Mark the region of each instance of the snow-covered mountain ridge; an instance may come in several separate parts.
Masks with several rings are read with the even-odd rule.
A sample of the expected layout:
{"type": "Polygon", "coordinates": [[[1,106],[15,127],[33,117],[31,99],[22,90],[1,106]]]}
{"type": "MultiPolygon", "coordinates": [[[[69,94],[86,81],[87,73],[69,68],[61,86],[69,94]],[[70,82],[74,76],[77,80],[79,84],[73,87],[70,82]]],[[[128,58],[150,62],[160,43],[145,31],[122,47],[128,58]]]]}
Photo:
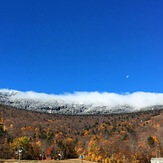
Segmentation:
{"type": "Polygon", "coordinates": [[[101,93],[97,92],[76,92],[72,94],[54,95],[49,94],[32,92],[33,91],[24,92],[13,90],[4,89],[0,89],[0,104],[11,106],[23,109],[36,111],[40,112],[44,112],[62,114],[102,114],[121,113],[132,112],[144,110],[158,109],[163,108],[163,93],[137,92],[130,94],[129,93],[121,94],[109,93],[105,92],[101,93]]]}

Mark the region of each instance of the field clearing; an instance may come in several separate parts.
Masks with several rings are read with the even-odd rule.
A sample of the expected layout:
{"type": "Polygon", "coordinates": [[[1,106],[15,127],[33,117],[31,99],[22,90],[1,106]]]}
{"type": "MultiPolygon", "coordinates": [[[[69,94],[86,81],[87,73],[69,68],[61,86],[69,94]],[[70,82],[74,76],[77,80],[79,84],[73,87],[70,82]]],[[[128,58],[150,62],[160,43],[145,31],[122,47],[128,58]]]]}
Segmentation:
{"type": "MultiPolygon", "coordinates": [[[[95,163],[96,162],[92,162],[83,160],[84,161],[82,162],[82,160],[78,159],[70,159],[68,160],[55,160],[51,161],[53,160],[49,161],[43,161],[46,163],[95,163]]],[[[43,162],[41,161],[39,161],[39,163],[43,162]]]]}
{"type": "MultiPolygon", "coordinates": [[[[82,161],[81,159],[70,159],[68,160],[46,160],[42,161],[30,160],[32,161],[28,160],[21,160],[21,163],[96,163],[97,162],[92,162],[83,160],[83,162],[82,161]]],[[[0,163],[16,163],[19,161],[17,160],[0,160],[0,163]]]]}

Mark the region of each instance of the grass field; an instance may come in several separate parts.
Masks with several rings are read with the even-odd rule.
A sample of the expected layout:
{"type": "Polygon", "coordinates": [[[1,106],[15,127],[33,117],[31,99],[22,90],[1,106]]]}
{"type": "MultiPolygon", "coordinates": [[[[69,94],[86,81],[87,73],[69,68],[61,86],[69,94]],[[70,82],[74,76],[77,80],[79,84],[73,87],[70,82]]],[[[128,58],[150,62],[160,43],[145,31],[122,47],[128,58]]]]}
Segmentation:
{"type": "MultiPolygon", "coordinates": [[[[92,162],[83,160],[83,161],[79,159],[70,159],[68,160],[51,160],[37,161],[33,161],[35,160],[31,161],[27,160],[28,161],[22,160],[21,159],[21,163],[94,163],[96,162],[92,162]]],[[[19,161],[17,160],[0,160],[0,163],[16,163],[19,161]]]]}
{"type": "MultiPolygon", "coordinates": [[[[68,160],[55,160],[51,161],[53,160],[49,161],[43,161],[46,163],[95,163],[96,162],[92,162],[83,160],[84,161],[82,162],[82,160],[78,159],[70,159],[68,160]]],[[[41,162],[44,163],[42,161],[38,162],[41,163],[41,162]]]]}

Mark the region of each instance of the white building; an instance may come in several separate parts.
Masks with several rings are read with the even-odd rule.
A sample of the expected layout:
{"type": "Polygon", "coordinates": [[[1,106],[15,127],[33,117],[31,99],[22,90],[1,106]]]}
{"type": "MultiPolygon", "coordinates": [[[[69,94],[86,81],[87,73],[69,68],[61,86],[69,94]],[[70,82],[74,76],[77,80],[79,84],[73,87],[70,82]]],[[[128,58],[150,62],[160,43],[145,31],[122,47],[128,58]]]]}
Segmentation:
{"type": "Polygon", "coordinates": [[[163,163],[163,158],[151,158],[151,163],[163,163]]]}

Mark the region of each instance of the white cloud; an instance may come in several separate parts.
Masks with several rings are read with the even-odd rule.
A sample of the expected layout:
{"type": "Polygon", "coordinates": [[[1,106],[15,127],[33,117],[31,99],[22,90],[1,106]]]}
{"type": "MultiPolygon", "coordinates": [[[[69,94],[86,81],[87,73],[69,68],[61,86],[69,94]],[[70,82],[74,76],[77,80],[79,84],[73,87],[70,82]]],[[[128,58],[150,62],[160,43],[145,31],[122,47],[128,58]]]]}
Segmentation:
{"type": "Polygon", "coordinates": [[[136,107],[146,107],[154,105],[163,105],[163,93],[140,92],[138,92],[121,94],[105,92],[99,93],[101,92],[79,92],[69,93],[58,95],[53,94],[37,93],[32,91],[24,92],[17,91],[13,90],[1,89],[0,92],[9,92],[11,95],[14,91],[16,93],[12,95],[12,99],[19,98],[38,99],[45,101],[53,101],[55,100],[64,101],[68,103],[87,104],[92,104],[95,106],[104,105],[106,106],[127,105],[125,104],[130,105],[136,107]]]}

